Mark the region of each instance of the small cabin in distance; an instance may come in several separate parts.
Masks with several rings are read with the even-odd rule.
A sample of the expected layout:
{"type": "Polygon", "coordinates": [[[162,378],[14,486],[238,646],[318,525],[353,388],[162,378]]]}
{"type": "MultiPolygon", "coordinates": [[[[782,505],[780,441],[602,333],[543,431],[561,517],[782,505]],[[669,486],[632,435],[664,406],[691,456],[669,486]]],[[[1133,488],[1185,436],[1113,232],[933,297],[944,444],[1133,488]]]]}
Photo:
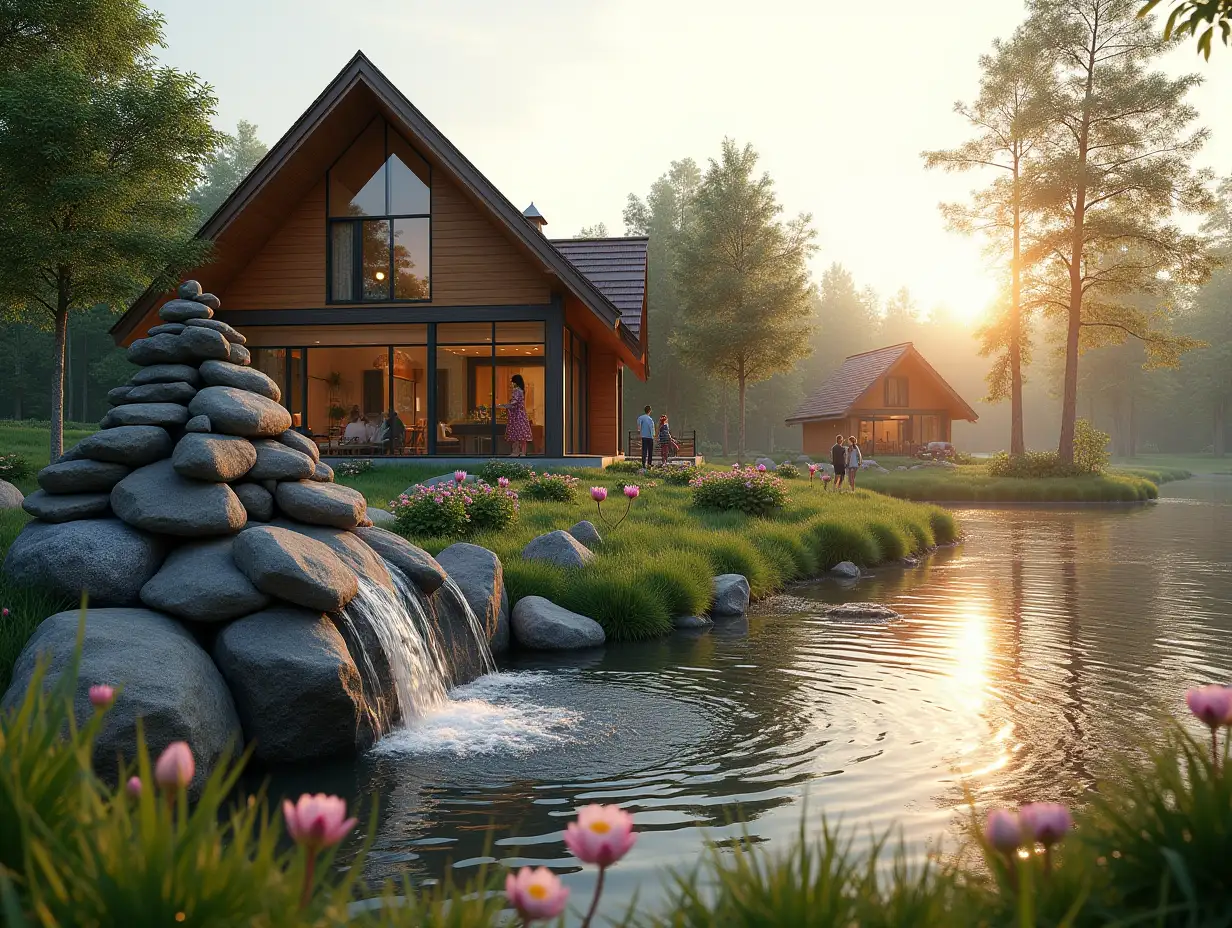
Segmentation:
{"type": "Polygon", "coordinates": [[[953,420],[977,421],[978,415],[921,355],[910,342],[852,355],[814,390],[814,392],[786,422],[803,426],[803,452],[825,458],[837,435],[856,436],[866,457],[878,455],[911,455],[929,442],[950,441],[953,420]]]}

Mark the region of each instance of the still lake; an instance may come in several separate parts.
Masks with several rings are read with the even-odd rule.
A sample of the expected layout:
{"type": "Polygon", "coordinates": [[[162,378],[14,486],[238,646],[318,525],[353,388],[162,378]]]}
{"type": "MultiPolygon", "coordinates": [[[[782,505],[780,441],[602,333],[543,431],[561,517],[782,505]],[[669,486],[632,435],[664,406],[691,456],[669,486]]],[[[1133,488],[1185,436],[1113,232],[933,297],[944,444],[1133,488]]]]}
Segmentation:
{"type": "Polygon", "coordinates": [[[561,836],[576,807],[590,802],[621,803],[633,812],[641,837],[633,853],[610,873],[607,912],[634,894],[652,903],[665,868],[694,865],[706,842],[737,837],[742,827],[770,849],[792,838],[802,821],[841,820],[865,835],[895,827],[917,854],[939,839],[956,846],[971,794],[979,805],[1035,800],[1074,801],[1109,776],[1165,713],[1182,714],[1184,687],[1232,677],[1232,477],[1199,477],[1163,486],[1159,502],[1143,506],[955,508],[967,539],[912,568],[881,568],[854,584],[824,579],[759,606],[756,614],[712,629],[560,660],[514,658],[502,662],[500,673],[459,689],[447,710],[385,740],[355,764],[276,778],[274,792],[333,789],[365,807],[375,791],[381,807],[367,876],[437,879],[450,869],[463,880],[483,862],[556,865],[577,898],[591,892],[593,873],[572,867],[561,836]],[[821,618],[817,604],[880,601],[906,616],[893,624],[865,624],[821,618]]]}

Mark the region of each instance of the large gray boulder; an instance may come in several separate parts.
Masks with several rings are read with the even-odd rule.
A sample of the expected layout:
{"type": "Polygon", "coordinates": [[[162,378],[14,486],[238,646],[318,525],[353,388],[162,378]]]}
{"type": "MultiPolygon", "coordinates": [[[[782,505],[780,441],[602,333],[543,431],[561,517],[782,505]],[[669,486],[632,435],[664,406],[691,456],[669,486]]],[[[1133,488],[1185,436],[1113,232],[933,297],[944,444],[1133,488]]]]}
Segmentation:
{"type": "Polygon", "coordinates": [[[397,525],[397,518],[388,510],[375,507],[368,507],[366,511],[367,516],[374,526],[392,530],[392,527],[397,525]]]}
{"type": "Polygon", "coordinates": [[[271,523],[274,527],[285,529],[315,540],[329,547],[354,573],[382,586],[392,593],[394,589],[393,581],[383,559],[354,532],[325,526],[309,525],[286,519],[276,519],[271,523]]]}
{"type": "Polygon", "coordinates": [[[710,609],[711,616],[727,617],[744,615],[748,609],[750,601],[750,586],[747,578],[739,574],[723,574],[713,578],[712,587],[713,600],[710,609]]]}
{"type": "Polygon", "coordinates": [[[359,592],[356,574],[326,544],[301,534],[277,527],[260,526],[247,529],[235,541],[233,557],[236,563],[257,589],[282,600],[317,611],[334,612],[346,605],[359,592]]]}
{"type": "Polygon", "coordinates": [[[234,364],[223,360],[208,360],[200,365],[199,371],[205,384],[212,386],[228,386],[256,393],[276,402],[281,401],[281,391],[277,384],[269,377],[259,370],[234,364]]]}
{"type": "Polygon", "coordinates": [[[571,536],[588,549],[598,546],[602,543],[602,538],[596,526],[591,521],[581,520],[567,530],[571,536]]]}
{"type": "Polygon", "coordinates": [[[830,568],[830,573],[838,577],[846,579],[858,579],[861,575],[860,569],[857,565],[850,561],[842,561],[830,568]]]}
{"type": "Polygon", "coordinates": [[[519,600],[513,607],[511,623],[513,638],[520,646],[540,650],[569,650],[601,646],[606,642],[603,628],[595,620],[574,613],[538,596],[529,596],[519,600]]]}
{"type": "Polygon", "coordinates": [[[446,581],[446,573],[438,561],[427,552],[397,534],[376,526],[355,528],[352,532],[378,555],[401,572],[426,595],[434,593],[446,581]]]}
{"type": "Polygon", "coordinates": [[[197,387],[200,383],[200,376],[196,367],[191,365],[179,363],[147,365],[130,377],[130,383],[135,386],[147,384],[160,383],[185,382],[197,387]]]}
{"type": "Polygon", "coordinates": [[[258,439],[251,442],[255,450],[255,462],[249,473],[249,480],[267,480],[290,481],[308,478],[314,473],[316,463],[311,457],[279,441],[268,439],[258,439]]]}
{"type": "Polygon", "coordinates": [[[24,500],[24,496],[18,488],[12,484],[4,480],[0,480],[0,510],[21,508],[24,500]]]}
{"type": "Polygon", "coordinates": [[[246,737],[253,746],[256,757],[269,764],[295,763],[338,756],[352,756],[370,745],[378,734],[377,723],[365,697],[361,676],[341,634],[325,614],[289,606],[276,606],[231,623],[219,634],[214,647],[214,657],[233,694],[246,737]]]}
{"type": "Polygon", "coordinates": [[[133,526],[157,533],[186,537],[198,537],[232,534],[246,524],[246,513],[238,498],[227,484],[206,482],[188,479],[176,472],[171,461],[159,461],[136,470],[118,483],[111,493],[111,507],[117,516],[133,526]]]}
{"type": "Polygon", "coordinates": [[[576,568],[584,566],[594,559],[594,553],[566,531],[556,530],[536,537],[527,543],[522,552],[523,559],[543,561],[566,568],[576,568]]]}
{"type": "Polygon", "coordinates": [[[95,493],[108,492],[129,473],[129,468],[122,464],[96,461],[88,459],[78,459],[48,465],[37,474],[37,481],[42,489],[52,494],[95,493]]]}
{"type": "Polygon", "coordinates": [[[230,345],[220,332],[215,330],[198,328],[186,328],[178,337],[184,357],[188,360],[224,360],[229,357],[230,345]]]}
{"type": "Polygon", "coordinates": [[[254,437],[277,437],[292,426],[290,413],[281,405],[265,397],[233,387],[211,386],[200,390],[190,403],[188,409],[192,416],[205,415],[209,417],[214,431],[221,433],[254,437]]]}
{"type": "Polygon", "coordinates": [[[176,445],[172,458],[172,466],[179,475],[201,481],[214,482],[228,482],[237,480],[250,472],[258,458],[258,453],[252,442],[243,437],[191,432],[182,437],[176,445]]]}
{"type": "Polygon", "coordinates": [[[119,463],[134,467],[140,467],[171,456],[174,443],[165,429],[152,425],[132,425],[118,427],[94,433],[81,440],[73,449],[78,455],[92,460],[119,463]]]}
{"type": "Polygon", "coordinates": [[[277,437],[277,441],[311,457],[314,462],[318,462],[320,457],[319,447],[315,441],[293,429],[288,429],[277,437]]]}
{"type": "Polygon", "coordinates": [[[351,488],[341,485],[304,480],[279,483],[275,494],[276,504],[280,510],[295,520],[309,524],[324,525],[346,529],[354,528],[366,519],[366,501],[362,494],[351,488]]]}
{"type": "Polygon", "coordinates": [[[228,324],[217,319],[209,318],[193,318],[185,321],[181,328],[190,327],[200,327],[213,329],[223,335],[228,342],[241,345],[246,343],[246,337],[228,324]]]}
{"type": "Polygon", "coordinates": [[[102,517],[110,514],[110,492],[74,494],[50,494],[40,489],[27,496],[22,503],[22,508],[31,515],[48,523],[61,523],[79,519],[86,519],[102,517]]]}
{"type": "Polygon", "coordinates": [[[197,388],[183,381],[176,382],[144,384],[130,387],[127,394],[119,405],[124,405],[140,403],[173,403],[186,405],[196,394],[197,388]]]}
{"type": "Polygon", "coordinates": [[[495,654],[507,650],[509,643],[509,604],[503,576],[503,566],[495,553],[480,546],[460,541],[448,547],[437,555],[436,562],[460,590],[487,633],[491,649],[495,654]]]}
{"type": "Polygon", "coordinates": [[[760,457],[755,460],[754,465],[755,467],[760,465],[765,466],[766,470],[773,471],[777,469],[776,462],[771,458],[767,457],[760,457]]]}
{"type": "Polygon", "coordinates": [[[189,360],[179,341],[180,334],[161,333],[157,335],[133,341],[126,351],[126,357],[129,362],[143,367],[168,364],[181,364],[189,360]]]}
{"type": "Polygon", "coordinates": [[[136,403],[113,407],[100,422],[100,428],[105,430],[123,426],[153,426],[172,428],[184,425],[189,420],[189,412],[185,406],[174,403],[136,403]]]}
{"type": "Polygon", "coordinates": [[[183,323],[190,319],[199,318],[210,318],[213,314],[213,309],[190,298],[188,299],[178,299],[169,301],[160,308],[159,317],[166,322],[176,322],[183,323]]]}
{"type": "Polygon", "coordinates": [[[241,501],[248,515],[250,525],[252,521],[267,522],[274,517],[274,500],[272,495],[261,485],[254,483],[241,483],[233,486],[234,491],[241,501]]]}
{"type": "Polygon", "coordinates": [[[79,597],[84,589],[88,594],[91,605],[108,606],[138,605],[141,588],[161,566],[166,553],[166,544],[158,538],[113,518],[99,518],[52,524],[44,522],[30,522],[15,539],[4,561],[4,573],[18,584],[42,587],[53,595],[71,598],[79,597]]]}
{"type": "Polygon", "coordinates": [[[164,562],[160,570],[141,588],[140,597],[145,605],[184,619],[208,623],[223,623],[257,611],[271,604],[271,598],[257,589],[235,563],[232,552],[234,540],[230,537],[186,544],[173,551],[164,562]]]}
{"type": "MultiPolygon", "coordinates": [[[[226,749],[241,750],[242,732],[231,694],[210,657],[181,625],[171,618],[146,609],[92,608],[88,611],[75,700],[76,716],[81,723],[94,712],[87,698],[90,685],[105,684],[121,689],[95,743],[94,768],[110,779],[115,777],[117,755],[135,762],[137,723],[140,718],[146,745],[154,759],[173,741],[188,742],[197,764],[194,785],[201,785],[226,749]]],[[[68,666],[73,655],[80,610],[70,610],[53,615],[41,623],[15,663],[11,685],[1,703],[9,709],[19,703],[31,681],[39,654],[47,653],[51,659],[45,686],[51,687],[68,666]]]]}

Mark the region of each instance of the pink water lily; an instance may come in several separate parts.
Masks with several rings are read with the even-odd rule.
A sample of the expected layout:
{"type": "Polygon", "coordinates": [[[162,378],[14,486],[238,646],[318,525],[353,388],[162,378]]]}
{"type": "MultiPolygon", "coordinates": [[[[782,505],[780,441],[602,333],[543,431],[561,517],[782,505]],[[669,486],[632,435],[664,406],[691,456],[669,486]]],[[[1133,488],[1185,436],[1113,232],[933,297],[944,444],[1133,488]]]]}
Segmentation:
{"type": "Polygon", "coordinates": [[[456,470],[453,475],[455,482],[460,484],[464,482],[467,478],[467,472],[463,470],[456,470]]]}
{"type": "Polygon", "coordinates": [[[103,709],[108,707],[114,702],[115,694],[114,688],[110,686],[101,684],[88,687],[88,697],[91,705],[98,709],[103,709]]]}
{"type": "Polygon", "coordinates": [[[1024,832],[1032,838],[1047,847],[1061,840],[1072,826],[1072,817],[1067,807],[1058,803],[1043,802],[1023,805],[1019,810],[1019,821],[1024,832]]]}
{"type": "Polygon", "coordinates": [[[128,795],[135,799],[140,798],[143,788],[142,780],[137,776],[131,776],[127,782],[125,788],[128,795]]]}
{"type": "Polygon", "coordinates": [[[578,813],[578,819],[567,826],[564,839],[567,848],[582,862],[607,867],[620,860],[635,844],[638,835],[633,831],[633,819],[629,813],[614,805],[591,804],[581,808],[578,813]]]}
{"type": "Polygon", "coordinates": [[[606,500],[608,493],[607,488],[596,486],[590,489],[590,495],[593,501],[600,502],[606,500]]]}
{"type": "Polygon", "coordinates": [[[518,871],[507,875],[505,889],[507,898],[525,921],[556,919],[564,910],[568,900],[569,892],[554,873],[545,867],[532,868],[524,867],[518,871]]]}
{"type": "Polygon", "coordinates": [[[156,762],[154,773],[155,782],[163,789],[173,793],[184,788],[192,781],[195,770],[195,763],[191,750],[185,741],[176,741],[166,747],[156,762]]]}
{"type": "Polygon", "coordinates": [[[1014,812],[1003,809],[994,809],[988,813],[984,831],[985,839],[990,846],[1003,854],[1009,855],[1017,849],[1022,843],[1022,827],[1018,817],[1014,812]]]}
{"type": "Polygon", "coordinates": [[[357,818],[346,818],[346,800],[336,796],[321,794],[303,794],[295,804],[284,800],[283,810],[288,832],[293,840],[314,852],[338,843],[356,826],[357,818]]]}
{"type": "Polygon", "coordinates": [[[640,488],[636,485],[628,485],[624,487],[624,495],[631,500],[637,498],[640,493],[640,488]]]}

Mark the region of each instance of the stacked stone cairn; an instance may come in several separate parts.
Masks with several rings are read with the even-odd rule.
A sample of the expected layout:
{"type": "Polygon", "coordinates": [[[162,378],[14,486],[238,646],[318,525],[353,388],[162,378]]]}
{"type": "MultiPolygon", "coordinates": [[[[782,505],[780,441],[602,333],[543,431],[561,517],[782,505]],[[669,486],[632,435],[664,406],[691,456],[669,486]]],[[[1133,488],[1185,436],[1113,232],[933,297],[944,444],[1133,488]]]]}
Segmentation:
{"type": "MultiPolygon", "coordinates": [[[[397,595],[391,564],[425,595],[459,676],[472,675],[479,662],[459,599],[441,588],[447,574],[432,556],[369,521],[362,494],[335,482],[315,443],[294,429],[275,382],[252,366],[244,335],[213,316],[220,300],[190,280],[158,312],[162,321],[128,348],[127,358],[141,369],[108,396],[112,407],[97,431],[38,473],[39,488],[21,504],[35,518],[14,541],[3,566],[10,578],[74,600],[85,590],[89,603],[78,700],[80,712],[87,712],[86,687],[97,682],[124,687],[99,744],[100,760],[133,755],[136,720],[141,715],[151,751],[178,739],[190,742],[203,776],[226,750],[254,741],[257,758],[280,764],[357,752],[370,744],[385,725],[414,707],[398,707],[390,668],[373,630],[342,611],[367,583],[397,595]],[[359,669],[378,665],[367,681],[359,669]]],[[[70,610],[45,619],[18,660],[5,706],[20,701],[40,653],[50,653],[52,680],[71,658],[80,610],[70,610]]],[[[480,565],[478,587],[458,576],[458,585],[493,637],[507,639],[508,617],[500,562],[487,551],[494,564],[480,565]]]]}

